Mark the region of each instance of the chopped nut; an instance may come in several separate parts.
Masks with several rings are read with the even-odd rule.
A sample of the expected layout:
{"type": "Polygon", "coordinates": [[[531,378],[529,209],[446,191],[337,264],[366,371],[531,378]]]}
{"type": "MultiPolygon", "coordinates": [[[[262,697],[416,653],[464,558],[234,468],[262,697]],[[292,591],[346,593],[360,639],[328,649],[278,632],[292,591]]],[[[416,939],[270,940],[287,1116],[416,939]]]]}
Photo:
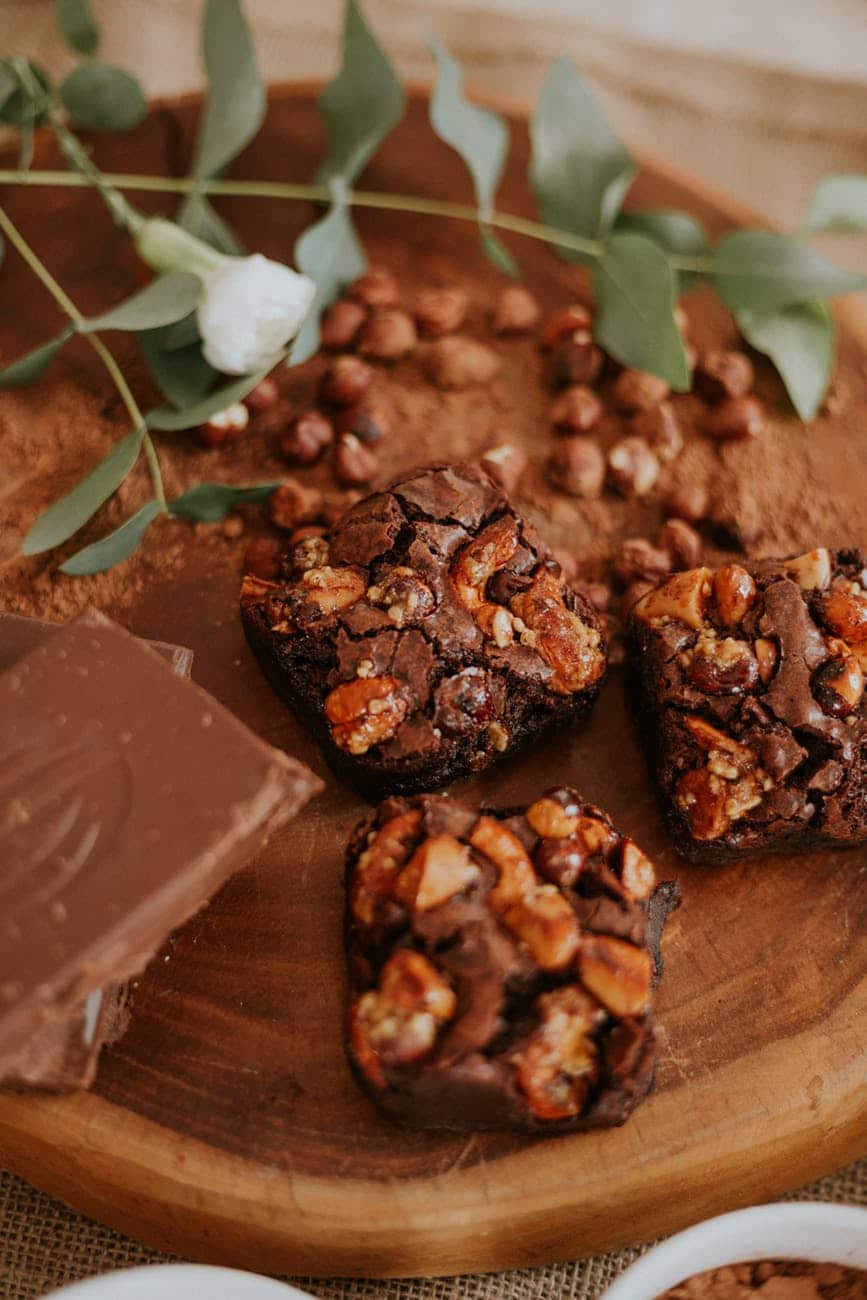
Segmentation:
{"type": "Polygon", "coordinates": [[[270,376],[266,376],[247,394],[243,401],[248,411],[253,415],[257,415],[271,409],[278,403],[280,395],[278,386],[274,378],[270,376]]]}
{"type": "Polygon", "coordinates": [[[830,628],[847,642],[857,646],[861,643],[867,641],[867,595],[863,590],[838,585],[822,600],[822,613],[830,628]]]}
{"type": "Polygon", "coordinates": [[[579,814],[577,809],[571,810],[565,807],[556,799],[549,796],[543,796],[528,807],[525,816],[528,823],[536,834],[544,838],[564,838],[573,834],[578,826],[579,814]]]}
{"type": "Polygon", "coordinates": [[[687,674],[690,681],[706,694],[741,694],[754,689],[759,680],[759,666],[751,648],[747,643],[733,638],[719,638],[710,630],[702,633],[692,650],[685,655],[687,674]]]}
{"type": "Polygon", "coordinates": [[[415,316],[420,332],[426,337],[433,338],[452,333],[461,327],[466,317],[468,306],[468,298],[465,290],[456,286],[426,289],[418,295],[415,306],[415,316]]]}
{"type": "Polygon", "coordinates": [[[785,568],[803,590],[826,590],[831,584],[831,557],[827,548],[818,548],[786,562],[785,568]]]}
{"type": "Polygon", "coordinates": [[[540,337],[540,345],[545,349],[550,349],[577,331],[589,331],[593,320],[588,310],[582,304],[573,304],[556,312],[548,319],[542,329],[540,337]]]}
{"type": "Polygon", "coordinates": [[[513,444],[503,443],[484,452],[481,458],[481,464],[510,497],[515,492],[528,463],[527,456],[523,449],[513,444]]]}
{"type": "Polygon", "coordinates": [[[310,410],[300,414],[293,419],[280,438],[280,449],[284,458],[292,464],[307,465],[314,463],[334,441],[334,430],[330,421],[318,411],[310,410]]]}
{"type": "Polygon", "coordinates": [[[864,693],[864,673],[857,657],[843,640],[832,638],[829,642],[831,657],[817,669],[813,679],[813,693],[824,711],[838,717],[847,717],[858,708],[864,693]]]}
{"type": "Polygon", "coordinates": [[[479,869],[470,859],[468,846],[449,834],[429,838],[422,843],[401,873],[394,887],[394,896],[413,911],[422,913],[442,904],[479,879],[479,869]]]}
{"type": "Polygon", "coordinates": [[[571,906],[555,884],[535,885],[533,890],[506,910],[502,916],[503,923],[529,950],[536,964],[543,970],[559,970],[570,963],[577,952],[580,940],[578,919],[571,906]]]}
{"type": "Polygon", "coordinates": [[[675,619],[696,630],[702,629],[711,589],[711,573],[708,568],[703,567],[677,574],[642,598],[635,606],[635,615],[648,623],[658,619],[675,619]]]}
{"type": "Polygon", "coordinates": [[[375,453],[368,447],[364,446],[354,434],[346,433],[339,437],[335,453],[334,464],[335,476],[342,485],[351,486],[369,483],[375,477],[379,467],[375,453]]]}
{"type": "Polygon", "coordinates": [[[602,368],[604,356],[600,348],[594,343],[589,330],[578,329],[555,345],[551,354],[549,366],[549,375],[552,385],[557,388],[579,384],[590,384],[597,378],[602,368]]]}
{"type": "Polygon", "coordinates": [[[754,644],[754,651],[757,661],[760,680],[767,686],[774,674],[778,659],[778,649],[775,642],[766,638],[757,638],[754,644]]]}
{"type": "Polygon", "coordinates": [[[527,1098],[534,1114],[541,1120],[558,1120],[581,1114],[589,1089],[598,1072],[598,1051],[592,1035],[600,1017],[599,1005],[575,985],[567,985],[540,996],[536,1001],[539,1023],[524,1045],[512,1053],[511,1060],[515,1068],[518,1086],[527,1098]]]}
{"type": "Polygon", "coordinates": [[[423,619],[435,609],[435,597],[429,585],[412,568],[397,566],[386,574],[384,580],[375,586],[368,588],[367,597],[370,602],[387,610],[390,619],[399,627],[411,622],[423,619]]]}
{"type": "Polygon", "coordinates": [[[605,477],[605,459],[600,449],[593,440],[584,436],[576,435],[557,439],[547,462],[546,473],[552,484],[570,495],[583,499],[595,499],[601,495],[605,477]]]}
{"type": "Polygon", "coordinates": [[[708,411],[704,417],[703,426],[706,432],[718,439],[724,441],[745,439],[757,436],[763,431],[765,424],[765,413],[764,406],[758,398],[751,396],[730,398],[708,411]]]}
{"type": "Polygon", "coordinates": [[[372,445],[377,443],[390,432],[389,420],[380,404],[375,401],[366,400],[344,408],[337,413],[334,421],[335,429],[338,434],[352,434],[363,443],[372,445]]]}
{"type": "Polygon", "coordinates": [[[666,498],[666,509],[671,516],[683,519],[691,523],[699,523],[707,516],[709,500],[707,489],[698,484],[681,483],[672,487],[666,498]]]}
{"type": "Polygon", "coordinates": [[[743,352],[734,350],[726,351],[717,350],[703,353],[695,369],[694,389],[702,399],[714,405],[720,404],[728,399],[744,397],[752,389],[755,378],[754,369],[750,358],[743,352]]]}
{"type": "Polygon", "coordinates": [[[411,949],[401,949],[390,957],[383,967],[378,990],[364,993],[350,1009],[349,1038],[358,1064],[373,1085],[380,1088],[387,1084],[383,1068],[406,1065],[425,1057],[434,1045],[440,1026],[454,1016],[458,1002],[452,989],[427,958],[411,949]]]}
{"type": "Polygon", "coordinates": [[[360,678],[338,685],[325,699],[325,712],[331,726],[332,737],[336,745],[354,755],[366,754],[372,747],[392,738],[408,713],[408,702],[395,678],[385,676],[376,678],[360,678]]]}
{"type": "MultiPolygon", "coordinates": [[[[515,595],[510,602],[512,612],[536,637],[531,643],[539,655],[552,670],[549,689],[559,694],[569,694],[586,688],[600,678],[605,670],[605,658],[599,633],[565,606],[560,576],[544,567],[534,575],[531,586],[515,595]]],[[[523,631],[520,639],[526,640],[523,631]]]]}
{"type": "Polygon", "coordinates": [[[567,432],[586,433],[596,427],[601,419],[603,411],[602,403],[596,393],[587,385],[575,384],[564,389],[552,405],[550,412],[551,423],[558,429],[567,432]]]}
{"type": "Polygon", "coordinates": [[[371,309],[385,309],[397,306],[400,301],[400,292],[397,280],[392,273],[382,267],[372,267],[349,287],[349,296],[371,309]]]}
{"type": "Polygon", "coordinates": [[[541,313],[538,301],[527,289],[519,285],[509,285],[502,290],[498,298],[493,315],[493,327],[496,334],[526,333],[535,329],[538,325],[541,313]]]}
{"type": "Polygon", "coordinates": [[[724,624],[729,627],[738,626],[756,600],[757,592],[755,583],[751,576],[741,565],[730,564],[722,567],[715,574],[713,580],[713,592],[718,614],[724,624]]]}
{"type": "Polygon", "coordinates": [[[652,977],[652,960],[649,952],[617,938],[599,935],[585,935],[578,957],[578,968],[583,984],[613,1014],[620,1017],[643,1015],[649,1003],[652,977]]]}
{"type": "Polygon", "coordinates": [[[638,579],[655,584],[668,575],[672,569],[672,557],[668,550],[654,546],[644,538],[627,538],[621,542],[613,559],[612,568],[613,574],[622,584],[626,585],[638,579]]]}
{"type": "Polygon", "coordinates": [[[666,381],[650,373],[632,369],[624,369],[618,376],[613,387],[612,395],[615,403],[620,409],[628,412],[647,411],[657,406],[667,398],[670,392],[670,387],[666,381]]]}
{"type": "Polygon", "coordinates": [[[320,387],[320,396],[324,402],[339,406],[351,406],[359,402],[366,394],[371,384],[373,373],[370,367],[357,357],[349,355],[335,357],[323,376],[320,387]]]}
{"type": "Polygon", "coordinates": [[[309,527],[295,531],[289,539],[289,549],[286,559],[286,570],[293,576],[300,576],[313,569],[323,569],[328,566],[330,549],[323,530],[317,527],[309,527]]]}
{"type": "Polygon", "coordinates": [[[499,915],[528,895],[535,888],[537,881],[534,869],[520,840],[497,819],[486,815],[481,815],[470,837],[471,846],[491,861],[497,869],[499,879],[489,895],[490,905],[499,915]]]}
{"type": "Polygon", "coordinates": [[[679,780],[675,802],[686,818],[691,835],[697,840],[706,841],[718,838],[728,830],[731,824],[725,808],[726,798],[725,781],[704,768],[697,768],[686,772],[679,780]]]}
{"type": "Polygon", "coordinates": [[[500,369],[500,359],[496,352],[485,345],[464,335],[451,335],[430,345],[424,357],[424,366],[432,382],[441,388],[460,390],[489,383],[500,369]]]}
{"type": "Polygon", "coordinates": [[[361,599],[365,593],[364,577],[360,570],[347,566],[326,566],[307,568],[302,574],[298,587],[306,602],[316,605],[322,612],[328,614],[347,608],[361,599]]]}
{"type": "Polygon", "coordinates": [[[421,813],[417,810],[409,810],[389,820],[373,834],[367,847],[359,857],[352,879],[350,894],[350,905],[353,916],[360,924],[368,926],[373,924],[379,902],[391,896],[399,872],[411,856],[413,845],[421,826],[421,813]]]}
{"type": "Polygon", "coordinates": [[[199,427],[198,436],[203,445],[210,448],[217,448],[238,441],[245,433],[249,424],[249,411],[242,402],[234,402],[224,409],[212,414],[208,420],[199,427]]]}
{"type": "Polygon", "coordinates": [[[609,481],[624,497],[639,497],[647,495],[653,488],[659,475],[660,467],[657,457],[644,439],[636,436],[628,436],[616,442],[609,450],[607,460],[609,481]]]}
{"type": "Polygon", "coordinates": [[[290,532],[305,524],[314,522],[319,515],[322,505],[322,493],[316,489],[306,487],[294,479],[290,479],[272,493],[269,499],[269,511],[272,522],[278,527],[290,532]]]}
{"type": "Polygon", "coordinates": [[[367,309],[360,303],[347,298],[336,302],[327,308],[323,314],[320,327],[320,338],[322,347],[332,350],[338,350],[351,347],[368,315],[367,309]]]}
{"type": "Polygon", "coordinates": [[[412,353],[417,345],[417,336],[414,322],[410,315],[398,308],[376,311],[365,323],[360,332],[357,345],[359,352],[374,359],[388,362],[398,360],[412,353]]]}
{"type": "Polygon", "coordinates": [[[633,840],[624,839],[621,858],[621,881],[630,899],[641,901],[649,898],[655,887],[656,879],[653,864],[633,840]]]}
{"type": "Polygon", "coordinates": [[[700,562],[702,551],[702,542],[698,533],[682,519],[671,518],[664,523],[657,537],[657,545],[663,550],[669,552],[673,561],[672,569],[681,570],[696,568],[700,562]]]}
{"type": "Polygon", "coordinates": [[[277,539],[268,537],[260,537],[252,540],[247,546],[244,557],[244,572],[259,578],[272,580],[278,577],[281,569],[282,549],[281,543],[277,539]]]}

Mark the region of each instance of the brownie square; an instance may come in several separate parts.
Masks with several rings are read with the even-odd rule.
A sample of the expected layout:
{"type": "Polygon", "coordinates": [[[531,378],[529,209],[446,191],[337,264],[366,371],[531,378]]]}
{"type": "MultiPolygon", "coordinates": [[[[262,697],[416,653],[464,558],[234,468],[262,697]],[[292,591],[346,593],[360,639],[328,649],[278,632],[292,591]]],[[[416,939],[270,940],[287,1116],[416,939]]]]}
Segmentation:
{"type": "Polygon", "coordinates": [[[636,603],[629,618],[638,722],[672,838],[682,854],[697,862],[724,862],[751,852],[855,845],[867,839],[867,722],[862,679],[867,662],[867,571],[862,551],[818,549],[788,560],[766,560],[749,567],[730,563],[714,572],[704,567],[675,575],[636,603]]]}
{"type": "Polygon", "coordinates": [[[520,811],[471,808],[441,795],[387,800],[356,828],[348,849],[346,931],[349,972],[348,1049],[351,1064],[378,1106],[393,1118],[419,1128],[469,1131],[500,1128],[554,1134],[622,1123],[651,1087],[655,1061],[655,1039],[651,1006],[662,924],[678,896],[674,885],[656,887],[654,867],[633,841],[618,833],[608,816],[569,788],[551,790],[520,811]]]}
{"type": "Polygon", "coordinates": [[[373,798],[441,786],[523,747],[553,726],[574,722],[586,712],[598,693],[607,662],[600,620],[586,599],[568,586],[550,552],[484,471],[473,465],[425,467],[361,501],[340,518],[327,538],[309,538],[297,544],[286,557],[282,582],[246,578],[241,593],[242,616],[248,638],[272,684],[311,729],[336,773],[373,798]]]}

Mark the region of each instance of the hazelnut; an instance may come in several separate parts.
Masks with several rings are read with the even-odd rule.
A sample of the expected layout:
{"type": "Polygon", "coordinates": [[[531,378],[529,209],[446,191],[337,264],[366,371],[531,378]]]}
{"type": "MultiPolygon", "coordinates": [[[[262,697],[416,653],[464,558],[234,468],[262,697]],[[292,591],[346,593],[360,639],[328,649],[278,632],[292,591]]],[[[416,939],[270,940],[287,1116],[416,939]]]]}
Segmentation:
{"type": "Polygon", "coordinates": [[[257,415],[269,410],[275,406],[279,400],[279,389],[275,379],[270,376],[266,376],[249,392],[243,400],[244,405],[251,414],[257,415]]]}
{"type": "Polygon", "coordinates": [[[364,355],[383,361],[395,361],[408,355],[415,350],[417,343],[416,329],[412,317],[407,313],[399,309],[387,309],[378,311],[369,318],[361,330],[358,341],[358,350],[364,355]]]}
{"type": "Polygon", "coordinates": [[[359,302],[349,299],[342,299],[329,306],[323,314],[320,326],[320,339],[322,347],[336,350],[351,347],[368,315],[366,308],[359,302]]]}
{"type": "Polygon", "coordinates": [[[242,402],[235,402],[224,409],[213,414],[198,430],[198,435],[202,444],[209,448],[217,448],[237,441],[244,435],[249,423],[249,413],[247,408],[242,402]]]}
{"type": "Polygon", "coordinates": [[[417,324],[422,335],[432,338],[438,337],[455,332],[464,322],[468,307],[468,297],[464,290],[456,286],[423,290],[417,297],[414,312],[417,324]]]}
{"type": "Polygon", "coordinates": [[[329,546],[322,529],[317,527],[308,527],[297,530],[292,534],[284,566],[293,576],[300,576],[311,570],[317,570],[326,567],[329,562],[329,546]]]}
{"type": "Polygon", "coordinates": [[[647,495],[655,485],[660,471],[659,461],[647,442],[642,438],[635,436],[628,436],[617,441],[609,450],[607,459],[608,467],[608,480],[624,497],[639,497],[647,495]]]}
{"type": "Polygon", "coordinates": [[[335,452],[334,465],[335,475],[340,483],[347,486],[367,484],[374,478],[378,470],[377,456],[352,433],[340,434],[335,452]]]}
{"type": "Polygon", "coordinates": [[[582,304],[573,304],[556,312],[548,319],[542,329],[540,337],[540,346],[544,349],[550,349],[577,331],[589,331],[592,324],[592,319],[589,311],[582,304]]]}
{"type": "Polygon", "coordinates": [[[425,367],[430,378],[439,387],[445,389],[463,389],[490,382],[500,368],[500,358],[494,351],[482,343],[463,335],[453,335],[432,344],[427,351],[424,360],[425,367]]]}
{"type": "Polygon", "coordinates": [[[396,566],[385,574],[382,581],[368,588],[366,597],[369,602],[386,610],[392,622],[399,628],[408,622],[422,620],[434,610],[436,602],[432,589],[414,570],[405,566],[396,566]]]}
{"type": "Polygon", "coordinates": [[[551,483],[570,495],[585,499],[595,499],[601,495],[605,476],[605,459],[600,449],[591,438],[579,435],[558,438],[547,462],[546,472],[551,483]]]}
{"type": "Polygon", "coordinates": [[[596,393],[589,386],[577,384],[566,387],[551,406],[550,417],[552,424],[565,432],[588,432],[598,425],[603,413],[602,403],[596,393]]]}
{"type": "Polygon", "coordinates": [[[636,616],[648,624],[658,620],[674,619],[699,632],[703,628],[707,605],[711,590],[711,571],[704,566],[690,571],[678,573],[643,597],[636,609],[636,616]]]}
{"type": "Polygon", "coordinates": [[[400,292],[397,280],[391,272],[382,267],[370,267],[367,272],[352,284],[348,290],[349,296],[370,309],[385,309],[397,306],[400,301],[400,292]]]}
{"type": "Polygon", "coordinates": [[[668,397],[671,389],[666,381],[650,373],[632,369],[624,369],[618,376],[613,387],[612,394],[615,404],[623,411],[630,412],[650,410],[668,397]]]}
{"type": "Polygon", "coordinates": [[[702,354],[695,369],[694,378],[694,389],[698,396],[712,405],[717,405],[731,398],[743,397],[752,389],[755,377],[752,362],[745,353],[735,350],[726,351],[716,350],[702,354]]]}
{"type": "Polygon", "coordinates": [[[292,464],[307,465],[314,463],[334,441],[334,430],[330,420],[318,411],[310,410],[295,417],[281,436],[280,441],[280,450],[285,459],[292,464]]]}
{"type": "Polygon", "coordinates": [[[320,385],[320,396],[324,402],[337,406],[348,406],[359,402],[366,394],[370,386],[373,374],[371,367],[357,357],[350,355],[343,355],[335,358],[325,372],[320,385]]]}
{"type": "Polygon", "coordinates": [[[759,664],[749,645],[741,640],[729,637],[720,639],[712,633],[700,636],[693,650],[688,654],[686,669],[689,680],[701,691],[708,694],[742,694],[754,689],[760,679],[759,664]]]}
{"type": "Polygon", "coordinates": [[[645,579],[641,579],[630,583],[622,593],[620,607],[621,616],[626,619],[635,604],[653,590],[656,584],[645,579]]]}
{"type": "Polygon", "coordinates": [[[380,404],[370,401],[364,401],[354,405],[346,407],[336,413],[334,420],[335,429],[338,434],[350,433],[354,435],[362,442],[368,444],[378,443],[389,431],[389,423],[380,404]]]}
{"type": "Polygon", "coordinates": [[[525,288],[519,285],[508,285],[501,291],[493,312],[493,330],[498,334],[526,333],[534,330],[538,324],[541,312],[537,299],[525,288]]]}
{"type": "Polygon", "coordinates": [[[703,422],[703,428],[708,434],[722,441],[745,439],[758,436],[765,427],[765,408],[758,398],[750,396],[728,398],[720,404],[706,412],[703,422]]]}
{"type": "Polygon", "coordinates": [[[245,573],[261,579],[272,580],[278,577],[280,573],[283,548],[278,539],[269,537],[259,537],[252,540],[246,548],[243,564],[245,573]]]}
{"type": "Polygon", "coordinates": [[[504,443],[485,451],[481,458],[482,465],[508,495],[512,495],[515,491],[528,463],[526,454],[522,448],[512,444],[504,443]]]}
{"type": "Polygon", "coordinates": [[[839,584],[823,600],[821,608],[825,620],[830,628],[853,646],[858,647],[867,640],[867,594],[853,586],[849,588],[843,584],[839,584]]]}
{"type": "Polygon", "coordinates": [[[670,553],[673,562],[672,567],[675,571],[694,568],[700,563],[702,551],[702,542],[698,533],[684,519],[670,518],[663,525],[657,537],[657,545],[670,553]]]}
{"type": "Polygon", "coordinates": [[[737,564],[728,564],[718,569],[713,578],[713,592],[719,617],[726,626],[733,627],[740,623],[755,601],[757,593],[755,582],[747,570],[737,564]]]}
{"type": "Polygon", "coordinates": [[[594,343],[589,330],[576,330],[573,334],[557,343],[552,350],[549,367],[550,383],[557,388],[575,384],[590,384],[597,378],[602,368],[604,358],[601,349],[594,343]]]}
{"type": "Polygon", "coordinates": [[[683,483],[672,486],[666,498],[666,509],[671,516],[683,519],[691,523],[698,523],[706,517],[709,502],[708,493],[705,487],[698,484],[683,483]]]}
{"type": "Polygon", "coordinates": [[[654,546],[648,541],[642,538],[627,538],[621,542],[613,559],[612,568],[615,577],[624,585],[639,579],[655,584],[668,575],[672,569],[672,557],[667,550],[654,546]]]}
{"type": "Polygon", "coordinates": [[[269,502],[269,511],[272,522],[278,527],[292,533],[299,527],[315,521],[319,515],[322,505],[322,493],[316,489],[306,487],[296,480],[290,478],[270,495],[269,502]]]}
{"type": "Polygon", "coordinates": [[[645,438],[661,462],[668,463],[674,460],[683,449],[684,441],[677,415],[671,403],[666,400],[649,410],[637,412],[630,421],[630,430],[635,435],[645,438]]]}
{"type": "Polygon", "coordinates": [[[813,693],[825,712],[840,717],[847,717],[859,707],[864,691],[864,676],[859,660],[844,641],[833,638],[828,643],[833,655],[815,672],[813,683],[813,693]]]}

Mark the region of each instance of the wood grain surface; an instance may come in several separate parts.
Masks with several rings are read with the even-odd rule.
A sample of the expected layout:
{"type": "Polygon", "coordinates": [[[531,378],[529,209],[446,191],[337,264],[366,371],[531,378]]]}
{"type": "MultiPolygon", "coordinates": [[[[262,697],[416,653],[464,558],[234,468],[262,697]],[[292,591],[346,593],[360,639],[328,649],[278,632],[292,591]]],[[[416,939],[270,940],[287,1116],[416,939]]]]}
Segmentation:
{"type": "MultiPolygon", "coordinates": [[[[761,860],[713,872],[682,866],[665,838],[615,671],[588,726],[457,789],[474,797],[519,803],[552,782],[570,781],[603,806],[657,859],[660,878],[678,877],[685,899],[665,934],[666,974],[657,999],[663,1044],[655,1092],[622,1129],[538,1142],[492,1134],[455,1139],[401,1130],[380,1119],[353,1082],[342,1053],[342,842],[364,806],[331,778],[326,793],[164,949],[137,984],[131,1030],[104,1058],[94,1092],[69,1098],[0,1097],[0,1161],[66,1202],[152,1245],[198,1259],[295,1274],[418,1275],[506,1268],[577,1256],[649,1238],[715,1212],[778,1194],[867,1151],[867,852],[761,860]]],[[[190,530],[187,554],[166,580],[154,555],[144,581],[107,609],[136,632],[193,647],[195,678],[262,735],[323,770],[321,758],[263,681],[243,641],[237,615],[238,555],[228,564],[190,530]]],[[[33,237],[54,238],[53,268],[85,309],[107,283],[120,294],[132,269],[116,270],[119,238],[112,235],[91,195],[67,192],[51,203],[34,193],[2,196],[33,237]],[[58,218],[71,230],[89,229],[85,255],[55,232],[58,218]]],[[[307,91],[277,92],[265,133],[238,165],[238,174],[270,178],[308,176],[322,141],[307,91]]],[[[418,102],[370,172],[371,187],[463,194],[461,168],[430,137],[418,102]]],[[[370,250],[422,265],[445,255],[483,281],[473,230],[368,213],[359,223],[370,250]]],[[[105,166],[180,171],[186,161],[191,108],[160,109],[130,141],[101,141],[99,157],[105,166]]],[[[648,163],[634,194],[639,205],[688,207],[716,229],[744,216],[723,199],[657,163],[648,163]]],[[[234,200],[225,208],[252,245],[283,258],[310,211],[234,200]]],[[[3,300],[21,305],[18,318],[0,323],[0,343],[8,353],[44,336],[48,312],[12,260],[4,270],[3,300]]],[[[528,280],[548,303],[562,301],[566,273],[543,246],[520,245],[528,280]]],[[[527,139],[520,126],[502,202],[505,209],[529,211],[524,183],[527,139]]],[[[857,365],[863,324],[849,312],[843,364],[857,365]]],[[[81,384],[108,392],[84,351],[73,354],[81,384]]],[[[445,455],[467,451],[459,426],[438,432],[445,455]]],[[[395,469],[414,463],[419,447],[410,437],[395,450],[395,469]]],[[[546,521],[561,542],[576,522],[559,516],[546,521]]],[[[830,426],[826,433],[829,458],[847,451],[830,426]]],[[[540,457],[532,430],[515,433],[540,457]]]]}

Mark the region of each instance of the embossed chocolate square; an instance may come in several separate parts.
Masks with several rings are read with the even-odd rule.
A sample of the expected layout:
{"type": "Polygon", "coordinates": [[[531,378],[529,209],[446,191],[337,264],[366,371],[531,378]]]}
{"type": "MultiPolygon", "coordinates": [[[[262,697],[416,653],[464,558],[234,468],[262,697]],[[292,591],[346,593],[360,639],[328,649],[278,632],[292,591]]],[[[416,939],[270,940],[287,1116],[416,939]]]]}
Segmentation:
{"type": "Polygon", "coordinates": [[[864,697],[864,671],[867,666],[867,570],[863,551],[818,549],[787,560],[765,560],[747,568],[736,563],[678,573],[635,603],[630,618],[633,676],[640,729],[672,837],[682,853],[698,862],[723,862],[751,852],[854,845],[867,840],[867,708],[864,697]]]}
{"type": "Polygon", "coordinates": [[[577,722],[595,700],[606,669],[606,651],[599,618],[584,597],[569,587],[548,549],[482,468],[467,464],[424,468],[359,502],[340,518],[328,537],[303,540],[286,556],[283,579],[272,583],[248,576],[243,583],[241,605],[246,634],[272,684],[312,731],[336,772],[371,797],[439,787],[529,744],[553,726],[577,722]]]}

